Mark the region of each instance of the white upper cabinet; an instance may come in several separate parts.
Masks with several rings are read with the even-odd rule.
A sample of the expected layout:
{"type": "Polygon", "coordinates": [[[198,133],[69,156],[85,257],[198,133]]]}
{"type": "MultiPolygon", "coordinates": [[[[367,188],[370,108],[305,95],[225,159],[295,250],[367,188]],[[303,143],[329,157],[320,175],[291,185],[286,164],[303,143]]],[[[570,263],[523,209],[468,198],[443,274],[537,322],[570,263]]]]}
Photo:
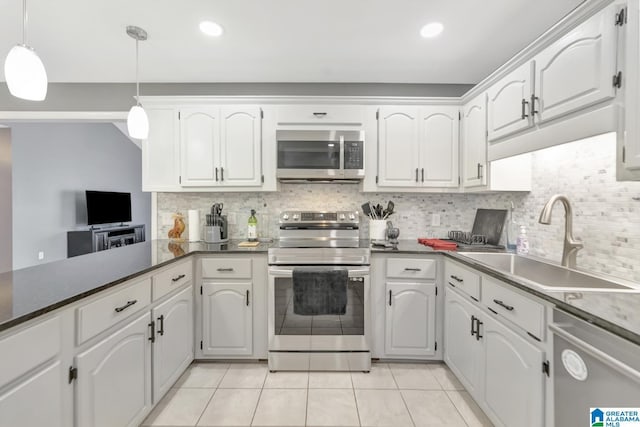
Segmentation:
{"type": "Polygon", "coordinates": [[[142,191],[174,191],[180,189],[180,148],[178,142],[179,136],[178,110],[174,107],[158,107],[146,108],[150,126],[148,139],[142,141],[142,191]]]}
{"type": "Polygon", "coordinates": [[[390,187],[414,187],[418,185],[419,155],[419,109],[415,107],[382,107],[379,111],[378,121],[379,143],[378,159],[379,165],[379,185],[390,187]]]}
{"type": "Polygon", "coordinates": [[[426,187],[458,187],[458,159],[460,110],[458,106],[430,106],[421,108],[420,121],[420,183],[426,187]]]}
{"type": "Polygon", "coordinates": [[[534,124],[531,112],[531,97],[533,93],[533,75],[534,61],[526,63],[519,67],[488,89],[487,109],[488,113],[488,140],[491,141],[530,127],[534,124]]]}
{"type": "Polygon", "coordinates": [[[185,108],[180,110],[180,138],[181,164],[181,186],[216,186],[219,181],[219,146],[220,134],[219,129],[220,123],[218,107],[200,107],[198,108],[185,108]]]}
{"type": "Polygon", "coordinates": [[[638,119],[640,112],[640,4],[636,2],[629,2],[626,29],[626,52],[625,56],[627,76],[625,80],[626,87],[625,94],[625,131],[618,135],[619,141],[617,174],[618,180],[640,180],[640,123],[638,119]]]}
{"type": "Polygon", "coordinates": [[[413,189],[424,187],[458,187],[458,160],[459,106],[414,106],[389,106],[380,108],[378,114],[379,137],[378,156],[379,174],[378,187],[403,187],[413,189]]]}
{"type": "Polygon", "coordinates": [[[220,183],[229,186],[261,186],[261,109],[256,106],[230,106],[221,108],[220,179],[220,183]]]}
{"type": "Polygon", "coordinates": [[[613,76],[617,74],[616,63],[617,31],[615,22],[618,5],[612,4],[568,33],[535,57],[536,70],[535,74],[536,120],[542,122],[556,118],[612,98],[616,95],[616,89],[612,83],[613,76]]]}
{"type": "Polygon", "coordinates": [[[463,187],[476,187],[486,185],[487,153],[487,143],[486,136],[487,132],[486,121],[486,95],[483,93],[464,105],[462,112],[462,179],[463,187]]]}

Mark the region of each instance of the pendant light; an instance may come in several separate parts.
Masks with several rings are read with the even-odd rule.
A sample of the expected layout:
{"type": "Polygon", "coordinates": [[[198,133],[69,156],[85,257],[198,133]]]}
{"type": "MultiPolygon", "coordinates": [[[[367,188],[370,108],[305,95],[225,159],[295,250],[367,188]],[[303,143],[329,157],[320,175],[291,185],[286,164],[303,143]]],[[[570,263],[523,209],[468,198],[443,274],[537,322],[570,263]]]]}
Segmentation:
{"type": "Polygon", "coordinates": [[[128,114],[127,121],[127,125],[129,136],[136,139],[145,139],[148,137],[149,129],[149,123],[147,115],[140,103],[139,98],[139,56],[138,49],[139,41],[143,41],[147,40],[147,35],[146,31],[139,27],[135,26],[128,26],[126,29],[127,34],[136,40],[136,104],[131,109],[128,114]]]}
{"type": "Polygon", "coordinates": [[[18,98],[34,101],[43,101],[46,97],[48,81],[46,71],[42,62],[34,49],[27,45],[27,13],[26,0],[23,0],[23,38],[22,43],[15,46],[11,49],[5,60],[4,67],[5,79],[9,90],[12,95],[18,98]]]}

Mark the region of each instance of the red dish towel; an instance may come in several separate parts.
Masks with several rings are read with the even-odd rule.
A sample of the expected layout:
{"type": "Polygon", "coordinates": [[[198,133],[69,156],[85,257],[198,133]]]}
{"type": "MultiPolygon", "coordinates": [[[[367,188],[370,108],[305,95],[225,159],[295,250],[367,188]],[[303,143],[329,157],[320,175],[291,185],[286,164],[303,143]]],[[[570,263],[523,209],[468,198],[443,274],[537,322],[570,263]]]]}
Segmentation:
{"type": "Polygon", "coordinates": [[[431,247],[436,250],[456,250],[458,245],[454,242],[446,241],[438,239],[422,238],[418,238],[418,243],[431,247]]]}

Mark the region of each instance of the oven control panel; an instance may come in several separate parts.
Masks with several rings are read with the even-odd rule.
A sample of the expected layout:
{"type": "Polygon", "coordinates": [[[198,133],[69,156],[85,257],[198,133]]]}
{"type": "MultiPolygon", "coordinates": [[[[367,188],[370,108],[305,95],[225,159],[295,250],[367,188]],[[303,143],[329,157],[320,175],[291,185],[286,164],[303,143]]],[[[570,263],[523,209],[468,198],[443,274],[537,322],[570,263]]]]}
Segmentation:
{"type": "Polygon", "coordinates": [[[358,211],[336,211],[332,212],[322,211],[285,211],[280,214],[280,224],[289,224],[293,223],[302,224],[302,223],[309,224],[358,224],[360,215],[358,211]]]}

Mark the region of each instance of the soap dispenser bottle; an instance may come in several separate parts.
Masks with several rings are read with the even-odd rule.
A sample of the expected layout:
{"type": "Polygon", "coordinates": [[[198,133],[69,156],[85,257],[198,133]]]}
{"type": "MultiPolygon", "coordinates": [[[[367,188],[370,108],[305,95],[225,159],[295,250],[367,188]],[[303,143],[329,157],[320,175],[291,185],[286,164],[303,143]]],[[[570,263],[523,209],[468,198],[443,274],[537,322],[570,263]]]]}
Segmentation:
{"type": "Polygon", "coordinates": [[[248,241],[257,241],[257,219],[255,215],[256,213],[255,209],[251,209],[251,214],[248,220],[248,224],[247,237],[248,241]]]}
{"type": "Polygon", "coordinates": [[[517,254],[520,255],[527,255],[529,252],[529,242],[528,240],[526,227],[524,225],[520,226],[520,234],[518,235],[517,242],[517,254]]]}

